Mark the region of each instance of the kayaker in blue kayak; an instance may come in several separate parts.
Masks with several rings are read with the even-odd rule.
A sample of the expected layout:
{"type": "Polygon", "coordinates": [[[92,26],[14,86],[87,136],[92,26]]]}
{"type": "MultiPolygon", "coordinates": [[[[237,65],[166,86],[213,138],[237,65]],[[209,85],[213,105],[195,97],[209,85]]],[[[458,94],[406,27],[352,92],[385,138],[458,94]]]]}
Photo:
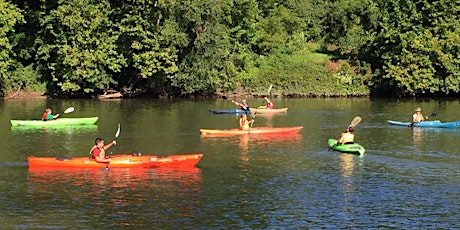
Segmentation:
{"type": "Polygon", "coordinates": [[[106,145],[104,145],[104,140],[101,138],[96,138],[95,141],[95,145],[91,148],[90,152],[92,159],[94,159],[97,161],[95,162],[105,163],[110,162],[110,158],[106,158],[105,155],[105,151],[113,145],[116,145],[116,141],[115,140],[110,143],[106,145]]]}
{"type": "Polygon", "coordinates": [[[239,106],[241,110],[245,110],[247,112],[251,111],[248,109],[250,108],[247,102],[245,101],[247,100],[242,100],[242,102],[240,103],[233,100],[232,99],[232,103],[234,103],[234,104],[239,106]]]}
{"type": "Polygon", "coordinates": [[[353,130],[354,132],[354,127],[350,125],[349,127],[348,125],[347,131],[341,135],[341,136],[337,141],[338,144],[350,144],[354,143],[354,137],[353,130]]]}
{"type": "Polygon", "coordinates": [[[42,120],[46,121],[55,119],[59,117],[59,114],[54,115],[52,114],[52,110],[50,108],[46,108],[44,114],[42,116],[42,120]]]}
{"type": "Polygon", "coordinates": [[[412,117],[413,117],[412,121],[415,122],[422,122],[426,120],[427,118],[428,120],[428,117],[424,117],[422,113],[420,112],[422,111],[421,108],[417,108],[415,111],[415,112],[412,117]]]}
{"type": "Polygon", "coordinates": [[[250,121],[247,120],[247,116],[246,114],[242,114],[239,120],[239,129],[242,130],[249,130],[252,125],[252,124],[254,121],[254,119],[253,119],[250,121]]]}

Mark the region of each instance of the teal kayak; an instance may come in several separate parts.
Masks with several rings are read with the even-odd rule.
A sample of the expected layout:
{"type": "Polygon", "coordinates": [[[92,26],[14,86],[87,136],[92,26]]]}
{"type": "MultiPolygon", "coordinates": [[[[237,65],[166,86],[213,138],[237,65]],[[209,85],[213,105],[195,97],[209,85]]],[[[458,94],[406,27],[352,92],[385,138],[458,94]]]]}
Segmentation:
{"type": "Polygon", "coordinates": [[[48,121],[38,120],[12,120],[10,121],[12,126],[23,126],[38,127],[42,127],[63,126],[84,125],[91,125],[95,123],[98,119],[98,117],[88,117],[86,118],[60,118],[53,120],[48,121]]]}
{"type": "Polygon", "coordinates": [[[415,122],[401,122],[397,121],[387,120],[388,123],[392,125],[396,125],[410,127],[421,127],[440,128],[458,128],[460,125],[460,121],[446,122],[441,122],[438,120],[431,121],[415,122]]]}
{"type": "Polygon", "coordinates": [[[334,150],[346,153],[365,154],[365,150],[364,147],[358,144],[359,143],[343,144],[337,144],[337,140],[335,139],[329,139],[328,142],[329,146],[334,150]]]}

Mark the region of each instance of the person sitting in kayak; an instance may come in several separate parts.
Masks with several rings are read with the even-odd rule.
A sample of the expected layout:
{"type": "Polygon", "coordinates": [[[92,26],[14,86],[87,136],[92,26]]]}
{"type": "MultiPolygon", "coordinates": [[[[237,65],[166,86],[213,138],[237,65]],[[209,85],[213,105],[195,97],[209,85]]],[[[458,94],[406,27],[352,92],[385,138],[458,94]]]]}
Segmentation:
{"type": "Polygon", "coordinates": [[[337,143],[340,144],[353,144],[354,142],[354,136],[353,132],[354,130],[353,126],[350,125],[347,129],[346,133],[342,133],[341,137],[338,139],[337,143]]]}
{"type": "Polygon", "coordinates": [[[241,110],[245,110],[247,114],[250,110],[250,108],[247,102],[245,101],[247,100],[242,100],[242,102],[240,103],[233,100],[232,99],[232,103],[234,103],[234,104],[239,106],[241,110]]]}
{"type": "Polygon", "coordinates": [[[264,96],[264,100],[265,100],[267,104],[264,106],[259,106],[258,109],[272,109],[274,108],[274,104],[271,102],[267,96],[264,96]]]}
{"type": "Polygon", "coordinates": [[[252,124],[254,121],[254,119],[253,119],[250,121],[247,120],[247,116],[246,114],[242,114],[239,120],[239,129],[242,130],[249,130],[252,125],[252,124]]]}
{"type": "Polygon", "coordinates": [[[412,121],[415,122],[422,122],[426,120],[427,118],[428,120],[428,117],[424,117],[422,113],[421,112],[421,108],[417,108],[415,111],[415,112],[412,117],[413,118],[412,121]]]}
{"type": "Polygon", "coordinates": [[[59,114],[54,115],[52,114],[52,110],[50,108],[46,108],[44,114],[42,116],[42,120],[45,121],[51,120],[55,119],[59,117],[59,114]]]}
{"type": "Polygon", "coordinates": [[[115,140],[109,144],[108,144],[104,146],[104,140],[101,138],[96,138],[95,141],[95,145],[91,148],[90,153],[93,159],[97,160],[95,161],[101,163],[105,163],[110,162],[110,158],[106,158],[105,155],[105,151],[113,145],[116,145],[116,141],[115,140]]]}

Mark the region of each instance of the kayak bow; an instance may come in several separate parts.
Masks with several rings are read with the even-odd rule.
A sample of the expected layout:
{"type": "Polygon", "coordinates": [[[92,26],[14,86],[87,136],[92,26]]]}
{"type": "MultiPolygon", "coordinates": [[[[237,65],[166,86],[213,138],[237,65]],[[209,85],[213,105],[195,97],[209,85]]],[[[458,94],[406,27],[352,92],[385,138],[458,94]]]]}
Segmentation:
{"type": "Polygon", "coordinates": [[[335,139],[329,139],[328,142],[329,146],[334,150],[346,153],[350,153],[361,154],[361,155],[365,153],[365,148],[357,143],[345,144],[337,144],[337,140],[335,139]]]}

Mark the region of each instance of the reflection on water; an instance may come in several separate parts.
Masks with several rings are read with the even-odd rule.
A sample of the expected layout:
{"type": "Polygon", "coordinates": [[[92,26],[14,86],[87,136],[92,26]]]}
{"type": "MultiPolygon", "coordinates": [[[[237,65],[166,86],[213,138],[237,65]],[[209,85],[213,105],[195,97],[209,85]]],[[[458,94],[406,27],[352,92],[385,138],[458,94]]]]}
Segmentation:
{"type": "Polygon", "coordinates": [[[420,149],[420,148],[423,143],[423,138],[424,134],[423,133],[423,129],[420,127],[413,127],[413,143],[416,149],[420,149]]]}
{"type": "Polygon", "coordinates": [[[89,133],[93,133],[97,132],[99,126],[95,125],[76,125],[74,126],[62,126],[44,127],[22,126],[12,126],[11,129],[12,133],[16,135],[28,134],[35,133],[58,134],[66,134],[70,135],[72,134],[89,133]]]}
{"type": "Polygon", "coordinates": [[[65,220],[52,220],[56,217],[62,217],[62,213],[72,213],[74,209],[79,209],[81,213],[76,219],[80,221],[79,227],[89,227],[94,225],[85,225],[94,220],[105,222],[109,227],[120,226],[128,226],[149,227],[148,223],[139,221],[148,219],[148,217],[161,219],[157,222],[170,222],[178,225],[186,219],[194,216],[196,208],[200,201],[197,194],[200,189],[201,173],[200,168],[162,169],[138,169],[129,168],[125,169],[86,169],[56,170],[29,170],[27,189],[29,204],[32,214],[30,218],[38,224],[34,227],[67,226],[73,222],[72,218],[65,220]],[[133,211],[136,216],[132,216],[133,211]]]}

